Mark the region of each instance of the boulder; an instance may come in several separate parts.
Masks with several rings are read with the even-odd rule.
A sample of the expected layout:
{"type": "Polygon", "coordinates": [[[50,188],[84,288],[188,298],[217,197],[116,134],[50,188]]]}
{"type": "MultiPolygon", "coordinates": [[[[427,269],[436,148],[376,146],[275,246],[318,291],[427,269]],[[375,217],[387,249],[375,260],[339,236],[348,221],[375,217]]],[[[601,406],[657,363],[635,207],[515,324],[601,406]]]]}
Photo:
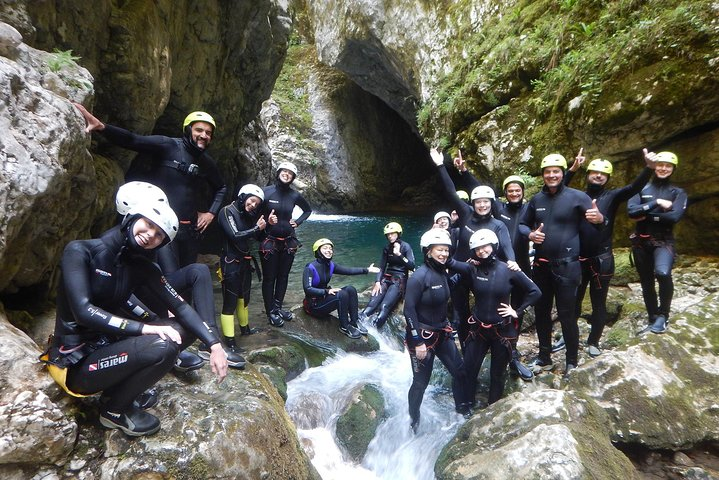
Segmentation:
{"type": "Polygon", "coordinates": [[[630,461],[611,445],[606,414],[593,402],[569,392],[549,389],[535,392],[531,395],[517,393],[499,401],[475,416],[461,427],[454,439],[444,448],[435,466],[436,478],[453,480],[483,478],[490,479],[519,478],[639,478],[630,461]]]}
{"type": "Polygon", "coordinates": [[[369,384],[359,387],[353,392],[350,398],[350,402],[337,420],[336,429],[336,436],[339,443],[352,461],[360,463],[366,452],[369,444],[374,437],[380,424],[386,416],[384,401],[381,391],[374,385],[369,384]]]}

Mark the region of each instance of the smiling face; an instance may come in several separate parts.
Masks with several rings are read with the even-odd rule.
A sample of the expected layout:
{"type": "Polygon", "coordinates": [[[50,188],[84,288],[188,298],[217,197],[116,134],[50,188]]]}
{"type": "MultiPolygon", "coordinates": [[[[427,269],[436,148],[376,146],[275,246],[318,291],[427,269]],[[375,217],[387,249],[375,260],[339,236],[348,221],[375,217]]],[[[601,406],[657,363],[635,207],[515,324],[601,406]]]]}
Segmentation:
{"type": "Polygon", "coordinates": [[[606,173],[595,171],[589,171],[587,175],[587,181],[591,184],[602,186],[606,184],[609,178],[609,177],[606,173]]]}
{"type": "Polygon", "coordinates": [[[259,197],[252,195],[251,195],[245,200],[244,205],[245,211],[249,213],[253,212],[254,210],[258,208],[261,203],[261,201],[259,197]]]}
{"type": "Polygon", "coordinates": [[[450,220],[449,217],[441,217],[437,219],[436,224],[441,228],[445,229],[449,228],[450,224],[450,220]]]}
{"type": "Polygon", "coordinates": [[[278,177],[281,182],[287,184],[291,183],[294,179],[294,175],[290,170],[286,169],[280,169],[278,173],[278,177]]]}
{"type": "Polygon", "coordinates": [[[437,262],[441,264],[445,264],[449,257],[449,247],[445,245],[434,245],[430,247],[427,256],[431,258],[437,262]]]}
{"type": "Polygon", "coordinates": [[[151,250],[160,246],[165,239],[165,232],[153,222],[144,217],[140,217],[133,225],[132,234],[136,243],[144,249],[151,250]]]}
{"type": "Polygon", "coordinates": [[[510,203],[518,203],[522,201],[524,192],[521,186],[517,183],[508,183],[505,189],[505,196],[510,203]]]}
{"type": "Polygon", "coordinates": [[[485,259],[489,257],[492,253],[493,252],[493,248],[492,244],[488,244],[475,248],[475,253],[477,257],[481,259],[485,259]]]}
{"type": "Polygon", "coordinates": [[[661,162],[656,162],[655,169],[655,176],[660,179],[665,179],[669,177],[673,173],[674,169],[674,164],[667,162],[663,162],[659,161],[661,162]]]}
{"type": "Polygon", "coordinates": [[[322,245],[319,249],[320,254],[327,259],[331,259],[333,255],[333,246],[329,244],[324,244],[326,245],[322,245]]]}
{"type": "Polygon", "coordinates": [[[490,213],[491,209],[491,200],[487,198],[476,198],[473,203],[475,212],[480,215],[486,215],[490,213]]]}
{"type": "Polygon", "coordinates": [[[209,145],[211,141],[214,129],[211,124],[202,121],[198,121],[191,124],[190,128],[192,141],[201,149],[206,149],[209,145]]]}
{"type": "Polygon", "coordinates": [[[542,175],[543,179],[546,186],[551,189],[555,189],[559,187],[563,179],[564,175],[562,168],[555,166],[551,166],[543,168],[542,175]]]}

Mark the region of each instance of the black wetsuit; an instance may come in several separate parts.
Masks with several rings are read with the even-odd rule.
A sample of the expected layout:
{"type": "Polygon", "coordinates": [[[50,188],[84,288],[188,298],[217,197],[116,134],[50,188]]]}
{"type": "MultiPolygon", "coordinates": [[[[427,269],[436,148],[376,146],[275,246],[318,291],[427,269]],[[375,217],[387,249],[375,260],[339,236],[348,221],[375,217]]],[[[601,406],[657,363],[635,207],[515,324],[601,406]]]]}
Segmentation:
{"type": "MultiPolygon", "coordinates": [[[[497,256],[504,261],[515,261],[515,256],[507,227],[502,221],[493,217],[491,212],[484,215],[477,214],[473,206],[466,203],[456,195],[456,191],[449,175],[444,166],[440,166],[438,170],[445,194],[450,200],[459,217],[457,224],[459,232],[459,237],[453,259],[463,262],[472,257],[472,253],[469,247],[469,241],[473,233],[481,229],[488,229],[494,232],[499,239],[500,249],[497,256]]],[[[452,304],[454,311],[454,317],[453,322],[461,335],[466,332],[466,322],[470,314],[469,301],[469,286],[463,281],[453,282],[452,295],[452,304]]],[[[467,174],[467,177],[474,179],[471,175],[467,174]]],[[[492,201],[493,209],[496,203],[492,201]]]]}
{"type": "MultiPolygon", "coordinates": [[[[617,211],[620,205],[639,192],[649,179],[652,173],[650,168],[645,167],[631,184],[617,189],[607,189],[602,186],[588,183],[586,190],[591,199],[596,199],[598,208],[605,218],[605,228],[599,231],[586,221],[580,225],[580,259],[582,271],[582,279],[578,291],[575,315],[580,317],[583,299],[588,285],[592,304],[591,329],[588,340],[588,344],[598,347],[607,318],[606,302],[608,294],[610,281],[614,273],[614,257],[612,249],[613,229],[617,211]]],[[[564,180],[565,185],[569,185],[575,173],[567,170],[564,180]]]]}
{"type": "Polygon", "coordinates": [[[394,255],[394,243],[388,243],[383,249],[379,265],[380,272],[377,274],[376,281],[380,283],[380,292],[376,295],[371,297],[370,301],[364,310],[364,314],[369,316],[375,312],[377,307],[381,306],[376,322],[377,328],[381,328],[385,323],[399,302],[403,297],[409,272],[415,269],[415,258],[412,248],[408,243],[398,239],[400,246],[400,255],[394,255]]]}
{"type": "Polygon", "coordinates": [[[292,189],[289,184],[284,184],[280,180],[276,180],[275,184],[264,188],[265,201],[262,206],[262,213],[267,220],[273,210],[279,221],[273,225],[268,222],[265,231],[265,237],[260,248],[263,278],[262,283],[262,292],[266,313],[278,312],[282,306],[287,288],[289,274],[294,260],[295,254],[300,245],[290,221],[294,207],[298,206],[304,213],[295,221],[298,226],[308,218],[313,210],[300,193],[292,189]]]}
{"type": "Polygon", "coordinates": [[[341,327],[347,329],[349,323],[357,327],[358,313],[358,303],[357,292],[354,286],[349,285],[341,288],[339,292],[330,295],[330,284],[333,274],[346,275],[359,275],[368,273],[368,268],[347,267],[337,264],[321,256],[316,260],[307,264],[303,273],[303,287],[305,294],[303,305],[305,312],[314,317],[325,317],[337,309],[341,327]]]}
{"type": "Polygon", "coordinates": [[[222,273],[223,301],[222,313],[226,315],[233,315],[237,306],[238,298],[242,298],[245,306],[249,305],[253,267],[251,262],[253,258],[250,249],[249,240],[253,238],[258,239],[261,231],[257,225],[257,211],[250,213],[246,212],[243,205],[238,199],[222,208],[218,217],[218,222],[224,233],[224,239],[221,262],[222,273]]]}
{"type": "MultiPolygon", "coordinates": [[[[438,357],[452,376],[452,388],[455,406],[458,412],[464,413],[469,407],[471,402],[466,389],[466,375],[463,360],[452,337],[450,323],[446,316],[450,292],[445,266],[428,259],[423,263],[407,281],[404,308],[404,315],[406,319],[406,343],[409,351],[413,375],[413,381],[408,393],[409,412],[414,428],[419,424],[421,403],[432,373],[435,356],[438,357]],[[417,360],[415,348],[423,343],[427,348],[427,356],[422,360],[417,360]]],[[[446,264],[452,269],[455,261],[450,259],[446,264]]]]}
{"type": "Polygon", "coordinates": [[[630,218],[637,219],[635,232],[632,236],[632,252],[634,263],[640,278],[645,305],[651,321],[661,314],[668,320],[673,294],[673,283],[671,272],[676,254],[673,227],[682,217],[686,209],[687,196],[684,190],[670,183],[668,179],[661,180],[654,178],[640,192],[629,200],[627,208],[630,218]],[[672,210],[664,211],[657,203],[657,198],[672,201],[672,210]],[[655,277],[659,287],[659,299],[655,289],[655,277]]]}
{"type": "Polygon", "coordinates": [[[591,200],[587,194],[560,184],[554,194],[546,186],[530,200],[520,222],[520,232],[528,238],[531,231],[536,229],[543,223],[544,243],[535,244],[535,256],[532,279],[542,292],[542,296],[535,306],[536,325],[539,344],[539,359],[546,364],[551,363],[552,320],[551,315],[552,306],[556,298],[557,312],[566,345],[566,362],[576,367],[578,358],[578,326],[575,312],[577,289],[581,281],[581,269],[579,261],[580,241],[580,226],[586,222],[585,212],[592,207],[591,200]]]}
{"type": "Polygon", "coordinates": [[[216,216],[223,202],[227,188],[213,159],[203,150],[194,145],[188,137],[174,138],[158,135],[142,136],[118,127],[106,124],[102,132],[107,139],[114,144],[127,149],[152,155],[151,171],[141,178],[161,188],[167,196],[171,206],[177,215],[180,222],[180,228],[176,237],[172,242],[158,252],[158,259],[163,271],[167,275],[184,266],[196,262],[201,234],[196,229],[198,211],[207,211],[216,216]],[[213,193],[211,205],[207,208],[207,199],[199,198],[204,186],[199,182],[206,182],[213,193]]]}
{"type": "Polygon", "coordinates": [[[513,307],[520,316],[541,297],[541,291],[524,273],[510,270],[505,262],[498,261],[493,254],[490,258],[479,260],[479,265],[475,266],[463,262],[456,266],[469,283],[475,299],[472,315],[468,320],[469,330],[460,341],[465,344],[464,359],[467,376],[467,392],[472,400],[476,391],[477,377],[487,352],[491,350],[490,384],[488,403],[493,403],[501,398],[503,391],[503,375],[512,356],[513,350],[518,333],[518,321],[510,317],[501,317],[497,311],[501,303],[509,304],[510,294],[518,301],[517,307],[513,307]]]}
{"type": "MultiPolygon", "coordinates": [[[[175,314],[175,321],[163,320],[162,324],[170,325],[180,332],[184,345],[197,337],[209,346],[219,342],[217,335],[175,291],[162,275],[158,266],[151,261],[152,252],[137,251],[131,247],[124,229],[110,229],[98,239],[70,242],[65,249],[61,261],[62,278],[59,282],[54,340],[49,353],[50,362],[68,369],[66,384],[71,391],[86,395],[102,391],[106,409],[114,411],[126,411],[136,397],[154,384],[172,368],[181,346],[172,341],[162,339],[157,335],[142,335],[143,322],[132,320],[127,308],[127,299],[140,286],[145,286],[144,293],[159,298],[169,310],[175,314]]],[[[131,221],[126,228],[132,228],[131,221]]]]}

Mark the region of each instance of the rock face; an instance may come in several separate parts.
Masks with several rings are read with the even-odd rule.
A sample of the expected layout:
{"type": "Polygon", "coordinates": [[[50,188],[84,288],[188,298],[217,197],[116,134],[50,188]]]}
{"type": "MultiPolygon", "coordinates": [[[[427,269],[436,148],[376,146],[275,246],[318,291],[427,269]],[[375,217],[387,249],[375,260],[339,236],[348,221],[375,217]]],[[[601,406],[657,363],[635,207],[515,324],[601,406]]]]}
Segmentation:
{"type": "Polygon", "coordinates": [[[87,235],[96,215],[106,205],[96,201],[98,188],[114,183],[117,172],[100,157],[94,162],[87,150],[88,143],[78,116],[70,101],[86,102],[93,93],[92,76],[67,56],[40,51],[26,45],[13,27],[0,22],[0,96],[4,107],[0,113],[0,129],[4,132],[0,139],[0,211],[4,212],[0,219],[0,291],[13,292],[20,288],[46,282],[65,244],[71,239],[87,235]]]}
{"type": "Polygon", "coordinates": [[[409,195],[410,187],[417,185],[434,173],[431,164],[415,161],[426,156],[426,148],[407,123],[394,111],[376,97],[359,88],[348,76],[315,61],[312,47],[304,45],[290,48],[287,61],[279,78],[272,99],[264,103],[261,117],[268,134],[269,143],[275,165],[281,161],[291,161],[300,168],[300,174],[296,182],[315,209],[324,212],[341,212],[377,209],[414,209],[437,200],[436,195],[417,202],[409,195]],[[411,163],[415,168],[407,169],[411,163]]]}

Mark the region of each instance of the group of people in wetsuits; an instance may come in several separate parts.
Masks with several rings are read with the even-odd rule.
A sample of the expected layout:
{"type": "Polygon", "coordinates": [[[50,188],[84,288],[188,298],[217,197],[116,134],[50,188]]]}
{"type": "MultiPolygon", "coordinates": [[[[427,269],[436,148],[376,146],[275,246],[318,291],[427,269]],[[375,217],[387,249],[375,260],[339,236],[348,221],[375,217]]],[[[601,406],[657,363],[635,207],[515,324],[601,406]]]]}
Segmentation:
{"type": "MultiPolygon", "coordinates": [[[[206,112],[192,112],[183,121],[183,137],[143,136],[103,123],[80,105],[75,105],[86,120],[86,132],[101,131],[111,143],[152,156],[149,178],[123,185],[115,200],[121,221],[97,239],[70,242],[62,255],[55,332],[42,358],[57,382],[72,396],[100,394],[100,423],[133,436],[149,435],[160,429],[159,419],[146,411],[158,401],[153,386],[169,369],[194,370],[207,360],[221,382],[229,367],[242,368],[245,363],[235,343],[234,319],[237,315],[241,335],[252,335],[248,312],[253,265],[249,239],[258,239],[262,270],[262,295],[269,325],[280,327],[294,315],[283,307],[289,274],[299,243],[294,231],[313,211],[304,198],[291,187],[298,169],[290,162],[279,163],[272,186],[243,185],[233,203],[221,207],[227,189],[207,151],[217,124],[206,112]],[[223,302],[219,329],[216,324],[209,268],[196,262],[199,239],[216,216],[225,235],[221,263],[223,302]],[[204,182],[213,191],[209,209],[201,200],[197,182],[204,182]],[[183,350],[199,338],[199,358],[183,350]],[[295,206],[303,211],[298,219],[291,218],[295,206]]],[[[451,372],[457,412],[468,413],[475,404],[476,377],[487,351],[493,355],[489,403],[502,397],[502,374],[510,362],[523,378],[532,378],[516,354],[516,339],[523,312],[535,303],[540,350],[533,371],[551,369],[551,308],[555,297],[567,353],[566,373],[577,366],[578,337],[576,300],[585,261],[590,292],[608,283],[607,251],[611,252],[611,229],[616,206],[627,194],[604,196],[603,186],[611,173],[611,164],[593,171],[590,164],[588,195],[564,186],[566,162],[559,154],[548,155],[540,163],[545,187],[525,205],[522,177],[509,177],[504,183],[506,202],[500,208],[490,187],[477,184],[467,203],[458,196],[444,166],[442,153],[430,152],[457,216],[455,229],[448,228],[444,214],[421,239],[424,264],[410,276],[416,262],[410,245],[401,240],[402,227],[393,221],[383,229],[388,242],[382,253],[380,267],[352,268],[333,263],[334,243],[324,237],[313,244],[314,259],[303,271],[304,311],[316,317],[338,310],[341,332],[354,339],[368,334],[363,324],[374,313],[376,326],[381,327],[405,295],[406,338],[414,376],[408,397],[413,429],[418,428],[420,403],[430,378],[435,354],[451,372]],[[369,304],[360,313],[355,288],[329,286],[333,273],[349,275],[375,273],[376,279],[369,304]],[[599,255],[583,239],[608,230],[609,247],[602,243],[599,255]],[[447,311],[450,298],[463,355],[457,350],[447,311]],[[529,241],[534,243],[533,281],[529,280],[529,241]],[[601,188],[592,186],[595,172],[605,173],[601,188]],[[469,293],[474,294],[475,304],[470,310],[469,293]]],[[[654,333],[665,331],[671,299],[672,225],[682,217],[687,195],[667,181],[678,161],[674,153],[645,154],[649,168],[657,167],[655,178],[630,205],[630,216],[638,220],[634,253],[654,333]],[[654,278],[659,279],[659,300],[654,292],[654,278]]],[[[597,316],[596,349],[603,325],[601,312],[597,316]]],[[[470,178],[461,159],[455,164],[470,178]]]]}
{"type": "Polygon", "coordinates": [[[430,152],[446,194],[457,214],[454,230],[450,227],[452,214],[441,212],[435,217],[436,229],[426,232],[420,241],[424,263],[408,280],[405,299],[406,339],[414,376],[408,397],[412,430],[417,431],[420,419],[420,405],[431,374],[435,355],[451,374],[456,412],[467,415],[475,405],[476,378],[487,351],[492,351],[488,403],[496,402],[503,393],[503,374],[508,364],[525,380],[554,367],[550,353],[566,347],[565,379],[578,364],[579,332],[577,321],[585,292],[588,286],[592,305],[591,332],[587,341],[587,352],[592,358],[602,354],[598,344],[607,319],[606,304],[609,282],[615,270],[611,239],[618,206],[627,200],[629,217],[636,221],[632,254],[640,279],[648,317],[647,332],[660,333],[666,332],[672,295],[671,268],[675,257],[673,228],[686,210],[687,197],[683,190],[668,181],[679,161],[673,152],[642,152],[646,167],[630,185],[617,189],[605,188],[613,171],[612,163],[598,158],[588,164],[586,193],[567,186],[585,158],[581,149],[570,169],[564,157],[557,153],[545,156],[540,162],[543,184],[541,190],[526,202],[524,198],[525,181],[518,175],[507,176],[502,185],[506,201],[498,205],[492,188],[481,184],[469,174],[460,155],[454,162],[467,184],[474,185],[468,203],[459,195],[446,170],[443,154],[434,149],[430,152]],[[533,304],[540,352],[528,369],[520,361],[515,345],[523,313],[533,304]],[[562,340],[552,345],[552,311],[555,306],[562,331],[562,340]],[[455,313],[454,323],[448,319],[447,310],[450,300],[455,313]],[[457,330],[462,356],[453,340],[453,330],[457,330]],[[474,296],[474,306],[470,309],[469,292],[474,296]],[[530,241],[534,249],[530,270],[530,241]],[[660,286],[657,299],[655,279],[660,286]]]}

